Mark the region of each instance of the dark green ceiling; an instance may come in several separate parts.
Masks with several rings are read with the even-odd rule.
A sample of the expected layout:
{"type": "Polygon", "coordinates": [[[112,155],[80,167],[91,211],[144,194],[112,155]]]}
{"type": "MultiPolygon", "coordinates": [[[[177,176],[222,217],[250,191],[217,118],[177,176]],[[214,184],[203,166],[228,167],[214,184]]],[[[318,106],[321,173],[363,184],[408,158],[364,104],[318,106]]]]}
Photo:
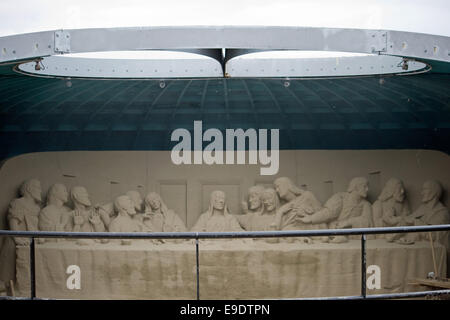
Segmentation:
{"type": "Polygon", "coordinates": [[[169,149],[175,144],[170,142],[170,133],[177,128],[192,129],[194,120],[203,120],[203,129],[210,128],[280,128],[280,149],[385,149],[424,148],[450,152],[450,74],[429,74],[405,76],[302,80],[291,80],[289,86],[285,87],[282,80],[260,79],[167,80],[163,89],[157,80],[88,80],[72,79],[70,87],[65,80],[38,78],[3,73],[0,77],[0,159],[27,152],[74,150],[154,150],[169,149]]]}

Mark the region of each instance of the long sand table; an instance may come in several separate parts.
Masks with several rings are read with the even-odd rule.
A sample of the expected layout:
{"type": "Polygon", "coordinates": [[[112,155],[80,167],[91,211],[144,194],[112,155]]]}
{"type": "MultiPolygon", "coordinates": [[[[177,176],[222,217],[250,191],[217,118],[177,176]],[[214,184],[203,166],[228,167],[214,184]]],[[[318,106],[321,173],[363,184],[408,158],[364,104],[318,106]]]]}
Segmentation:
{"type": "MultiPolygon", "coordinates": [[[[191,241],[155,243],[150,240],[133,240],[131,245],[122,245],[118,239],[105,244],[96,242],[86,245],[78,245],[75,241],[59,240],[36,245],[36,295],[41,298],[86,299],[197,299],[195,244],[191,241]],[[67,280],[71,275],[65,272],[71,264],[80,267],[80,289],[68,289],[67,280]]],[[[361,288],[361,244],[359,240],[351,240],[344,244],[288,242],[268,243],[264,240],[220,240],[200,240],[200,299],[250,299],[316,297],[359,295],[361,288]]],[[[434,267],[430,242],[419,242],[412,245],[389,244],[385,239],[367,240],[367,266],[374,265],[379,266],[381,273],[381,288],[368,290],[368,294],[390,293],[422,290],[423,288],[410,284],[414,278],[424,278],[434,267]]],[[[17,247],[17,295],[29,296],[29,247],[17,247]]],[[[435,243],[434,248],[439,276],[445,276],[446,264],[446,249],[435,243]]]]}

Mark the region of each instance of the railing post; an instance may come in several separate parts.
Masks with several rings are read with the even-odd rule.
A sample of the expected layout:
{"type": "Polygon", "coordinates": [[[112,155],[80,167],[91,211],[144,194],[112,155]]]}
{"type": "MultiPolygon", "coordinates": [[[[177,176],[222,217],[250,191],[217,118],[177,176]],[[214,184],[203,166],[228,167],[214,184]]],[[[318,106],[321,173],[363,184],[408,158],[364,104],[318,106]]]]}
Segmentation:
{"type": "Polygon", "coordinates": [[[365,300],[366,296],[366,269],[367,271],[366,264],[366,235],[362,233],[361,240],[361,295],[365,300]]]}
{"type": "Polygon", "coordinates": [[[196,272],[197,276],[196,276],[197,294],[197,300],[200,300],[200,296],[199,275],[199,246],[198,233],[196,236],[196,256],[196,272]]]}
{"type": "Polygon", "coordinates": [[[30,249],[30,285],[31,293],[30,291],[31,297],[31,299],[35,299],[36,295],[35,278],[35,241],[34,237],[31,238],[30,249]]]}

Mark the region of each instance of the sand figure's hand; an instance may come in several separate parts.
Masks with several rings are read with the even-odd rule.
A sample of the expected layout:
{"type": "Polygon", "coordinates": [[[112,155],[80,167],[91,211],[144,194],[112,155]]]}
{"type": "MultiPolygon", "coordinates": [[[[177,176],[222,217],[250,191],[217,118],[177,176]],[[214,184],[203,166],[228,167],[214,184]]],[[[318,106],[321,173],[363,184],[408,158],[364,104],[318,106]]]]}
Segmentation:
{"type": "Polygon", "coordinates": [[[103,221],[101,221],[99,213],[96,211],[94,211],[91,215],[89,219],[90,222],[94,225],[100,224],[103,221]]]}
{"type": "Polygon", "coordinates": [[[76,211],[75,210],[74,217],[74,224],[77,225],[82,225],[84,223],[84,219],[80,212],[76,211]]]}

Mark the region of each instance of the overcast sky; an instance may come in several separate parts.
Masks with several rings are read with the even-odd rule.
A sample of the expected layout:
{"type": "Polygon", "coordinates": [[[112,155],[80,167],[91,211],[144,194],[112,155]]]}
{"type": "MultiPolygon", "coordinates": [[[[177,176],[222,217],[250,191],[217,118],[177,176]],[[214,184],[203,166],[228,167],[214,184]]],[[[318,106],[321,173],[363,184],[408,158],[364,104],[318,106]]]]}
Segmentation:
{"type": "Polygon", "coordinates": [[[450,36],[450,0],[359,0],[316,0],[312,1],[290,0],[128,0],[34,0],[0,0],[0,36],[21,33],[59,29],[102,27],[156,26],[181,25],[265,25],[331,27],[385,29],[430,33],[450,36]]]}

